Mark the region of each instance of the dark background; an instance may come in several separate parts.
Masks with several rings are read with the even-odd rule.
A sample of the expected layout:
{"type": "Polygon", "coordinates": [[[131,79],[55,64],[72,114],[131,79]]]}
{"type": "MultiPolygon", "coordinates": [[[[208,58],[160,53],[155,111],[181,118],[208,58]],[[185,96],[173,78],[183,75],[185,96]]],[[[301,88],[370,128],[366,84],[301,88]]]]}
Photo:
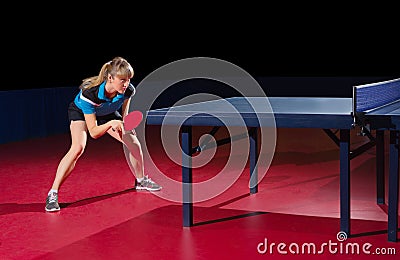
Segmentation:
{"type": "MultiPolygon", "coordinates": [[[[17,14],[13,18],[2,21],[4,26],[2,34],[2,79],[1,90],[68,87],[79,85],[84,78],[97,75],[102,65],[116,56],[124,56],[135,68],[135,76],[133,80],[136,84],[147,75],[161,66],[179,59],[202,56],[223,59],[240,67],[255,77],[370,77],[397,78],[400,74],[400,46],[397,33],[386,26],[378,25],[376,20],[364,19],[360,20],[354,19],[352,23],[338,23],[346,14],[336,13],[332,16],[326,13],[320,13],[316,19],[295,18],[290,21],[281,15],[272,18],[273,9],[264,9],[259,13],[252,13],[258,8],[254,5],[250,13],[240,7],[241,13],[234,12],[230,9],[214,10],[199,10],[163,12],[163,7],[159,7],[157,12],[145,14],[140,9],[131,9],[122,5],[103,6],[100,12],[93,10],[83,10],[81,6],[61,5],[54,9],[50,6],[38,13],[41,6],[24,4],[24,14],[21,9],[10,9],[17,14]]],[[[294,86],[279,86],[275,93],[281,95],[294,91],[294,86]]],[[[315,88],[308,89],[303,85],[304,96],[315,92],[315,88]]],[[[337,86],[337,94],[341,93],[341,86],[337,86]]],[[[324,88],[318,90],[323,95],[324,88]]],[[[348,94],[347,88],[342,93],[348,94]]]]}
{"type": "Polygon", "coordinates": [[[375,46],[375,49],[364,50],[362,46],[358,48],[342,48],[296,42],[280,46],[276,43],[255,43],[231,41],[227,39],[212,44],[205,40],[189,39],[170,41],[166,42],[161,39],[148,42],[138,40],[122,39],[114,46],[108,46],[104,37],[88,42],[83,41],[79,37],[75,38],[65,37],[45,38],[48,40],[28,42],[24,41],[5,48],[6,53],[3,62],[6,73],[3,76],[2,90],[56,87],[79,85],[82,79],[86,77],[97,75],[102,65],[116,56],[123,56],[132,64],[135,70],[135,76],[134,81],[138,82],[148,74],[161,66],[179,59],[194,57],[208,57],[222,59],[237,65],[255,77],[261,76],[286,77],[396,77],[400,76],[399,50],[375,46]]]}

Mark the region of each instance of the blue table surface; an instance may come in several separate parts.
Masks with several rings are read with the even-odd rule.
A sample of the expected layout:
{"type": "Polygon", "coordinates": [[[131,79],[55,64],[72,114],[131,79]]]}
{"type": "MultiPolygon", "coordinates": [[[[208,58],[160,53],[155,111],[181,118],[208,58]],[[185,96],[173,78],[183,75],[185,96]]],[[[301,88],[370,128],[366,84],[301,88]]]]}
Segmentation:
{"type": "Polygon", "coordinates": [[[159,109],[151,110],[147,112],[146,119],[146,124],[160,124],[208,125],[240,125],[241,119],[245,121],[246,125],[251,127],[268,126],[300,128],[343,128],[348,129],[352,128],[353,121],[352,110],[352,98],[310,97],[233,97],[234,98],[221,99],[201,102],[159,109]]]}
{"type": "Polygon", "coordinates": [[[198,113],[226,114],[239,112],[242,113],[254,113],[261,114],[263,113],[267,114],[272,112],[274,113],[291,114],[295,115],[304,114],[315,114],[319,115],[323,114],[346,115],[351,116],[352,108],[352,98],[313,97],[246,97],[235,97],[231,98],[207,101],[168,108],[157,109],[149,111],[149,115],[155,116],[158,115],[165,115],[168,111],[178,115],[198,113]],[[233,105],[236,110],[233,110],[228,107],[226,101],[233,105]],[[269,101],[270,107],[267,106],[269,101]]]}
{"type": "Polygon", "coordinates": [[[395,116],[400,116],[400,101],[396,101],[398,102],[393,102],[393,103],[383,107],[372,110],[367,112],[366,115],[373,116],[382,116],[386,115],[388,116],[392,116],[397,117],[395,116]]]}
{"type": "Polygon", "coordinates": [[[366,112],[365,115],[371,119],[374,120],[374,118],[384,118],[386,117],[389,121],[387,128],[400,130],[400,101],[397,101],[385,106],[371,110],[366,112]]]}

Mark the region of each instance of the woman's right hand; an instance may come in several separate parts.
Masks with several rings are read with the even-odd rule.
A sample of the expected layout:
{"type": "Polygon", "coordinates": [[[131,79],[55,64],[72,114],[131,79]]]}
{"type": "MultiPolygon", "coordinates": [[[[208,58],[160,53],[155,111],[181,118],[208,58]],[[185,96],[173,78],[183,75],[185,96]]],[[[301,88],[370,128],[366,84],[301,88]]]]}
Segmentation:
{"type": "Polygon", "coordinates": [[[109,121],[109,123],[111,127],[112,130],[115,131],[122,132],[123,128],[123,122],[120,120],[113,120],[109,121]]]}

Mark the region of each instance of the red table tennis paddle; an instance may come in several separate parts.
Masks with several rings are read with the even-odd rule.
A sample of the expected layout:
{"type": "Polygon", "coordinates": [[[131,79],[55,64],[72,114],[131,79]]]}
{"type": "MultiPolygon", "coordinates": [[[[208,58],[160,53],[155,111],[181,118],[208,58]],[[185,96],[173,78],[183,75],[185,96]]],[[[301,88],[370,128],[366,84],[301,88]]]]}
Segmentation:
{"type": "Polygon", "coordinates": [[[143,118],[143,115],[141,111],[132,111],[125,116],[123,120],[124,124],[125,131],[130,131],[136,128],[141,122],[143,118]]]}

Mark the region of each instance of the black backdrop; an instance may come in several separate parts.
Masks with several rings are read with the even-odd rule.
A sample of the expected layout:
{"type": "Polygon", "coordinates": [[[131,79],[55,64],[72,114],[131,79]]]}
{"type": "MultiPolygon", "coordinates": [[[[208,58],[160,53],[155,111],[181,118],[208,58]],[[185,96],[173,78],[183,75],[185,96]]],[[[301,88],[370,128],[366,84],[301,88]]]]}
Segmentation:
{"type": "MultiPolygon", "coordinates": [[[[142,8],[129,8],[123,5],[109,6],[100,5],[101,11],[93,9],[84,10],[82,6],[64,3],[53,6],[25,3],[22,8],[18,5],[6,11],[12,18],[2,17],[2,79],[1,90],[51,88],[80,85],[81,79],[98,74],[102,64],[110,60],[115,56],[123,56],[131,62],[135,70],[134,82],[138,82],[149,73],[163,65],[180,59],[192,57],[209,57],[222,59],[239,66],[255,77],[400,77],[400,43],[396,40],[397,28],[392,32],[388,25],[379,25],[377,20],[363,19],[341,25],[337,22],[344,19],[344,12],[330,14],[313,12],[309,19],[297,19],[284,21],[285,16],[269,16],[275,9],[259,9],[255,5],[248,9],[241,5],[238,11],[212,8],[183,10],[157,9],[165,12],[147,12],[142,8]],[[310,19],[316,15],[318,19],[310,19]]],[[[283,95],[294,91],[291,86],[280,86],[273,92],[277,95],[283,95]]],[[[324,88],[308,90],[305,86],[303,94],[324,94],[324,88]]],[[[347,96],[347,90],[341,90],[339,85],[337,92],[347,96]]]]}
{"type": "MultiPolygon", "coordinates": [[[[199,42],[187,45],[170,43],[166,46],[153,43],[149,44],[128,41],[126,45],[107,48],[93,44],[61,40],[54,42],[47,42],[39,44],[20,43],[19,45],[6,48],[3,57],[3,78],[0,90],[43,88],[53,87],[76,86],[86,77],[97,75],[103,63],[107,62],[115,56],[122,56],[128,59],[135,69],[134,83],[137,83],[147,75],[161,66],[180,59],[194,57],[208,57],[222,59],[237,65],[255,77],[389,77],[397,78],[400,74],[399,51],[395,49],[392,53],[388,50],[372,50],[367,53],[324,51],[314,50],[310,47],[307,49],[294,46],[290,48],[275,49],[276,46],[242,45],[238,48],[227,43],[223,43],[213,46],[204,46],[199,42]]],[[[290,92],[289,85],[287,89],[279,88],[283,92],[290,92]]]]}

